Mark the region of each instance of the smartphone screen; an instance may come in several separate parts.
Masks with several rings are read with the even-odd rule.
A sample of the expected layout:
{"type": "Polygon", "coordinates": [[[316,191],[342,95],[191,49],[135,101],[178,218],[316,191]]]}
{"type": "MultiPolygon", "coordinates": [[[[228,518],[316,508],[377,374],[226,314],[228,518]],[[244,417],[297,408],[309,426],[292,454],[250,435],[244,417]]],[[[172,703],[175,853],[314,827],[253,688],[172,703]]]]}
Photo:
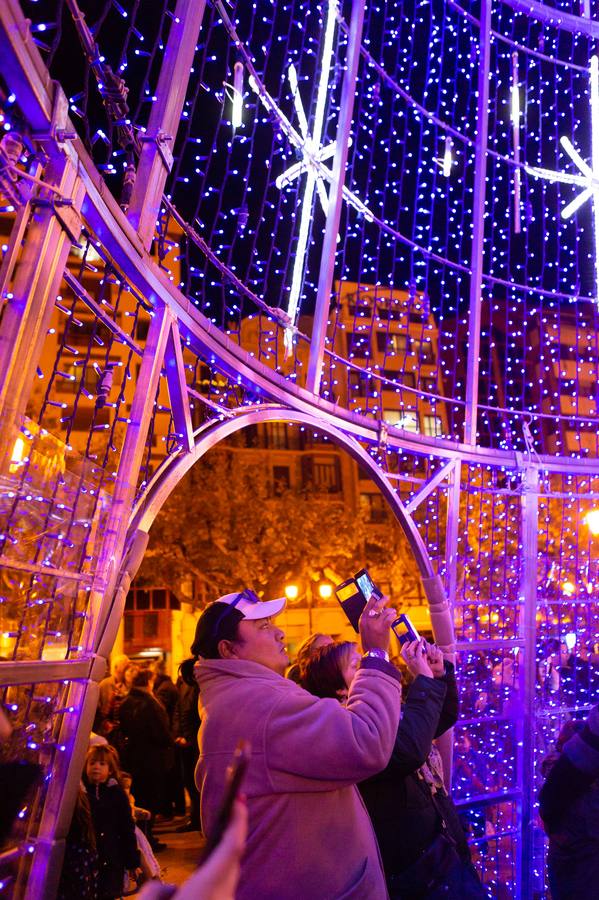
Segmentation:
{"type": "Polygon", "coordinates": [[[353,579],[350,580],[339,585],[335,590],[336,595],[339,602],[343,603],[357,594],[356,585],[353,579]]]}
{"type": "Polygon", "coordinates": [[[355,579],[362,593],[367,601],[369,600],[372,595],[376,590],[374,583],[368,571],[365,569],[356,574],[355,579]]]}
{"type": "Polygon", "coordinates": [[[391,626],[401,645],[415,640],[419,640],[420,636],[417,630],[407,615],[402,614],[393,622],[391,626]]]}

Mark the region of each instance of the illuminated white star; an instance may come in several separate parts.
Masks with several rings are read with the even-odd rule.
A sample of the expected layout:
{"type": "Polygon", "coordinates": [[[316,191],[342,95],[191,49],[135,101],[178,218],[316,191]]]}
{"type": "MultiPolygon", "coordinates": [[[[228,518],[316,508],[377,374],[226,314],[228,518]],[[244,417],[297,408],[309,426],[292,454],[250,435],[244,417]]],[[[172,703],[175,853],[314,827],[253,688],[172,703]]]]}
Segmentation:
{"type": "MultiPolygon", "coordinates": [[[[290,167],[276,179],[276,186],[282,189],[305,172],[307,176],[301,203],[300,223],[287,311],[291,323],[295,325],[303,277],[314,191],[317,190],[325,215],[328,208],[328,198],[323,179],[318,170],[318,163],[335,155],[335,142],[322,148],[321,143],[325,115],[330,73],[333,56],[333,41],[336,21],[337,7],[337,0],[329,0],[316,105],[312,131],[310,136],[308,123],[299,93],[297,75],[294,65],[289,65],[288,76],[293,94],[294,104],[303,141],[301,150],[302,160],[290,167]]],[[[291,352],[294,331],[290,328],[285,330],[285,347],[287,353],[291,352]]]]}
{"type": "Polygon", "coordinates": [[[591,146],[592,162],[590,166],[584,161],[568,137],[562,136],[559,143],[578,169],[581,174],[570,174],[537,167],[526,166],[526,171],[534,176],[554,182],[576,185],[582,189],[578,195],[563,208],[560,215],[567,220],[590,198],[593,202],[595,249],[596,293],[599,303],[599,58],[593,55],[590,60],[590,97],[591,119],[591,146]]]}

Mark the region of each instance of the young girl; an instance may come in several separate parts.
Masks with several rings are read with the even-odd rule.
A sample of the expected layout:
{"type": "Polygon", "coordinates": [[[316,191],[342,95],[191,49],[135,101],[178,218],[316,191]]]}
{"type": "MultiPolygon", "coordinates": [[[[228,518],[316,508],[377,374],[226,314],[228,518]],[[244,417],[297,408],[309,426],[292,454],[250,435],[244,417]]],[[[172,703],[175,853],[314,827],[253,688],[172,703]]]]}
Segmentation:
{"type": "Polygon", "coordinates": [[[66,841],[60,881],[57,896],[58,900],[96,900],[98,893],[98,880],[99,868],[95,835],[87,792],[80,784],[73,816],[66,841]]]}
{"type": "Polygon", "coordinates": [[[127,795],[119,783],[118,757],[111,746],[94,746],[88,751],[83,780],[88,795],[95,834],[99,863],[98,900],[113,900],[122,896],[124,877],[127,869],[135,879],[139,865],[139,855],[135,834],[135,828],[127,795]]]}

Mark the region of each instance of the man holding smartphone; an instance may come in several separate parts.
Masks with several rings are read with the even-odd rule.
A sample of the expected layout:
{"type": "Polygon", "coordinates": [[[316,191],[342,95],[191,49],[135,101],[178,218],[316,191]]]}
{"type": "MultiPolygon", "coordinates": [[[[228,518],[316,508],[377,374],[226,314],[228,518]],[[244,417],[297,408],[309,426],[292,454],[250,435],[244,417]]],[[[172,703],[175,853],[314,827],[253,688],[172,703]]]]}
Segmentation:
{"type": "Polygon", "coordinates": [[[202,722],[199,733],[200,758],[195,778],[200,789],[203,828],[208,837],[215,826],[226,783],[226,767],[240,738],[252,744],[252,755],[243,787],[249,810],[249,830],[237,896],[243,900],[304,900],[310,898],[377,900],[387,895],[378,848],[370,822],[355,784],[386,767],[392,749],[400,715],[401,689],[400,677],[388,660],[387,650],[394,611],[385,607],[386,598],[370,597],[359,623],[364,654],[345,707],[335,701],[316,698],[283,676],[289,661],[284,645],[284,635],[272,620],[285,606],[285,599],[262,602],[249,590],[224,596],[208,607],[199,619],[192,651],[198,660],[195,671],[199,686],[202,722]]]}

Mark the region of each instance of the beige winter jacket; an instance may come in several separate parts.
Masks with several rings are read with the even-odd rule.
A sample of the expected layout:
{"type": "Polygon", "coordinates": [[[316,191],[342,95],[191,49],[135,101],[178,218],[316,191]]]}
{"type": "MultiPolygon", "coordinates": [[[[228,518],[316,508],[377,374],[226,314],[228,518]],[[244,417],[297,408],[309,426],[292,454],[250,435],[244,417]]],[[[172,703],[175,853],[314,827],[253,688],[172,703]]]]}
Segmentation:
{"type": "Polygon", "coordinates": [[[346,707],[334,700],[316,698],[297,685],[256,663],[236,660],[202,660],[195,670],[200,688],[201,726],[199,732],[200,757],[195,778],[201,793],[201,812],[204,831],[209,835],[223,795],[226,768],[240,737],[251,741],[252,757],[244,787],[249,808],[249,832],[237,897],[242,900],[384,900],[387,896],[378,848],[371,824],[355,784],[383,769],[389,760],[399,723],[401,684],[393,667],[379,660],[364,660],[353,682],[346,707]]]}

